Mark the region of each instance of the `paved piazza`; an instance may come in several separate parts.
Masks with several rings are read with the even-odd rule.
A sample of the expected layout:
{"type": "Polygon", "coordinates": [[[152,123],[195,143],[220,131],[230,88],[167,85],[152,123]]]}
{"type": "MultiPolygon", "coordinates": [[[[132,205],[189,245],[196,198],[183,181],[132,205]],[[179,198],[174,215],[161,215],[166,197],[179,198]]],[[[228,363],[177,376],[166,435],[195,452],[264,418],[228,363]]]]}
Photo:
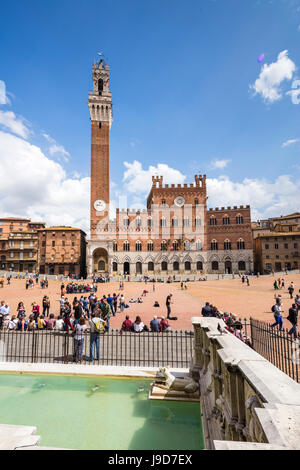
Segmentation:
{"type": "MultiPolygon", "coordinates": [[[[251,317],[269,322],[273,321],[273,315],[270,308],[274,303],[274,296],[273,281],[279,277],[265,276],[260,278],[250,277],[250,286],[243,284],[240,279],[211,281],[187,283],[188,288],[185,292],[180,289],[180,283],[155,283],[156,292],[153,292],[152,283],[136,282],[124,282],[124,292],[126,303],[131,297],[137,299],[145,288],[149,293],[144,297],[142,304],[130,304],[130,309],[125,309],[124,314],[119,313],[111,319],[111,328],[119,328],[127,313],[133,321],[136,315],[140,315],[144,323],[148,325],[153,315],[166,316],[165,300],[168,293],[173,293],[173,302],[170,316],[178,316],[178,321],[169,321],[173,329],[191,329],[191,317],[201,315],[201,309],[204,302],[208,301],[219,308],[219,310],[234,313],[243,318],[251,317]],[[153,308],[155,299],[159,302],[161,308],[153,308]]],[[[15,313],[18,302],[23,301],[25,305],[27,317],[31,311],[31,302],[36,301],[41,307],[43,295],[48,294],[51,303],[50,312],[59,314],[60,281],[49,281],[49,288],[42,290],[38,284],[26,291],[25,286],[25,280],[12,279],[10,287],[5,284],[4,289],[0,288],[0,299],[8,302],[11,308],[11,314],[15,313]]],[[[286,317],[292,302],[288,293],[287,289],[291,281],[294,281],[295,290],[294,295],[300,291],[300,274],[283,275],[285,282],[285,288],[278,292],[283,297],[284,317],[286,317]]],[[[98,283],[98,297],[119,292],[119,283],[112,282],[105,284],[98,283]]],[[[67,298],[72,301],[75,296],[80,297],[80,294],[68,294],[67,298]]],[[[284,326],[289,327],[290,323],[284,319],[284,326]]]]}

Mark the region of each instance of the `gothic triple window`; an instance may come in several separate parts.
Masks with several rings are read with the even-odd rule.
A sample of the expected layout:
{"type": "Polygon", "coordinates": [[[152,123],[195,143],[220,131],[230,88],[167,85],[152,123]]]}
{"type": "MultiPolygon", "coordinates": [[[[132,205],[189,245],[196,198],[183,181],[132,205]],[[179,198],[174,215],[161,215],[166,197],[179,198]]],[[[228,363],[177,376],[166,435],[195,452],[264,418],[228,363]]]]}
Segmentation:
{"type": "Polygon", "coordinates": [[[238,214],[236,218],[236,224],[240,224],[239,225],[244,223],[243,216],[239,214],[238,214]]]}
{"type": "Polygon", "coordinates": [[[123,245],[123,250],[126,251],[130,251],[130,245],[128,241],[125,241],[123,245]]]}
{"type": "Polygon", "coordinates": [[[226,239],[224,242],[224,250],[231,250],[231,244],[230,240],[226,239]]]}
{"type": "Polygon", "coordinates": [[[217,251],[218,249],[218,242],[216,240],[212,240],[211,243],[211,250],[213,251],[217,251]]]}
{"type": "Polygon", "coordinates": [[[210,220],[210,225],[212,226],[216,226],[217,224],[217,219],[215,217],[211,217],[210,220]]]}
{"type": "Polygon", "coordinates": [[[148,251],[153,251],[153,242],[152,241],[148,241],[147,248],[148,251]]]}
{"type": "Polygon", "coordinates": [[[136,251],[142,251],[142,243],[139,241],[137,241],[136,244],[136,251]]]}
{"type": "Polygon", "coordinates": [[[230,224],[230,220],[228,216],[227,215],[223,217],[223,225],[229,225],[230,224]]]}
{"type": "Polygon", "coordinates": [[[245,243],[243,239],[239,239],[237,243],[237,249],[240,250],[244,250],[245,248],[245,243]]]}
{"type": "Polygon", "coordinates": [[[167,246],[166,241],[163,240],[161,243],[161,251],[167,251],[167,246]]]}

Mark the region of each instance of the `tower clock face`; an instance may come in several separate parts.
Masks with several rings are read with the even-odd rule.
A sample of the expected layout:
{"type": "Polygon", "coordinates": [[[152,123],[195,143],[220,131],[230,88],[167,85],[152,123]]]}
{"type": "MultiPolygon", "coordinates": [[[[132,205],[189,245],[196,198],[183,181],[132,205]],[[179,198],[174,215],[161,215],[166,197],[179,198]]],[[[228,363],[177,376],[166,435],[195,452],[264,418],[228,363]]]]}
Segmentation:
{"type": "Polygon", "coordinates": [[[184,197],[180,196],[176,197],[178,198],[175,198],[174,202],[176,206],[181,207],[185,204],[185,200],[184,197]]]}
{"type": "Polygon", "coordinates": [[[99,212],[101,212],[105,210],[106,208],[106,204],[103,200],[99,199],[94,202],[94,209],[99,212]]]}

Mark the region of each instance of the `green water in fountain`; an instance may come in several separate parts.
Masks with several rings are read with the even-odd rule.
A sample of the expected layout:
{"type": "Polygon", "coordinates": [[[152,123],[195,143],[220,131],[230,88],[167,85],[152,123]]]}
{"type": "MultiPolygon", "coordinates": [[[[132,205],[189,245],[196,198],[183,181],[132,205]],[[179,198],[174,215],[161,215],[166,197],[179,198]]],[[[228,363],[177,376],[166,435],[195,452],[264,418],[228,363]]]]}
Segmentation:
{"type": "Polygon", "coordinates": [[[29,425],[37,427],[37,434],[41,436],[40,445],[72,449],[94,449],[131,450],[149,449],[154,450],[185,450],[204,449],[204,444],[199,403],[160,401],[149,401],[148,396],[150,381],[146,379],[99,377],[81,377],[53,375],[0,374],[0,424],[29,425]]]}

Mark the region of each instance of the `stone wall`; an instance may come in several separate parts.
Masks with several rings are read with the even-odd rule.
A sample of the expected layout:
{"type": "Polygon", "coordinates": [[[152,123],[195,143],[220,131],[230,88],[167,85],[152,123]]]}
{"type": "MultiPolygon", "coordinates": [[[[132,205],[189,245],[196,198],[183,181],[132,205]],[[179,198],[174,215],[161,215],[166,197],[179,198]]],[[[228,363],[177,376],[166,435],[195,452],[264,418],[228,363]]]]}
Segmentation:
{"type": "Polygon", "coordinates": [[[226,331],[224,321],[213,318],[200,318],[194,317],[192,321],[194,326],[195,338],[192,374],[200,381],[201,405],[206,445],[207,449],[300,449],[300,385],[278,369],[257,353],[234,336],[226,331]],[[220,324],[221,331],[217,330],[220,324]]]}

